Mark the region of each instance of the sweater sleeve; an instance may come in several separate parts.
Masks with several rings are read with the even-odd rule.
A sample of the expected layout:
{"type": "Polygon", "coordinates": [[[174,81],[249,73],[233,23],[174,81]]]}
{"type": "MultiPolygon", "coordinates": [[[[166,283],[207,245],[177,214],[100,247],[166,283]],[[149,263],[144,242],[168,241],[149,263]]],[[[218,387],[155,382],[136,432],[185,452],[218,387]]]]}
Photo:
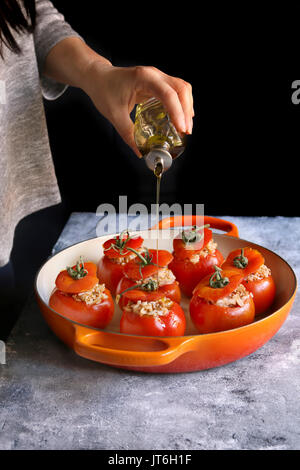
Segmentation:
{"type": "Polygon", "coordinates": [[[57,11],[57,10],[49,0],[36,0],[36,24],[34,32],[34,42],[40,78],[43,96],[49,100],[53,100],[61,96],[68,86],[55,81],[43,75],[43,71],[46,58],[51,49],[62,40],[69,37],[78,37],[82,39],[71,27],[65,20],[63,15],[57,11]]]}

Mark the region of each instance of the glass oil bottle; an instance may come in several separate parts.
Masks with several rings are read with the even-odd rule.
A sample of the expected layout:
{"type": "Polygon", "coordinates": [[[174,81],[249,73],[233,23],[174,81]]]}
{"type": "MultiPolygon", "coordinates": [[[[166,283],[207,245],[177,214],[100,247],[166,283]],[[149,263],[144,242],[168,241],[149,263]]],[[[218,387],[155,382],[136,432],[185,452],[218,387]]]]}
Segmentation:
{"type": "Polygon", "coordinates": [[[162,103],[155,98],[151,98],[145,102],[138,105],[136,111],[134,129],[135,141],[139,150],[143,156],[148,167],[155,172],[157,176],[169,169],[172,164],[173,160],[183,153],[186,143],[186,138],[184,134],[180,134],[176,129],[162,103]]]}

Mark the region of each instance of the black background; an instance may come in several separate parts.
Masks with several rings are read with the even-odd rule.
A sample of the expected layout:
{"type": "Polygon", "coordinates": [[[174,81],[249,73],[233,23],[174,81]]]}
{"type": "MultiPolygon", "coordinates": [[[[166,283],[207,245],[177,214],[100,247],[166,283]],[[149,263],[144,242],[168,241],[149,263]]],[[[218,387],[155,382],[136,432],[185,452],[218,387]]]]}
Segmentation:
{"type": "MultiPolygon", "coordinates": [[[[298,202],[298,171],[296,165],[299,150],[300,108],[291,102],[293,80],[281,78],[277,49],[266,34],[264,43],[256,34],[256,24],[243,32],[243,16],[238,31],[215,22],[214,12],[205,13],[192,7],[184,8],[162,2],[156,10],[152,5],[132,4],[121,7],[117,4],[105,5],[101,2],[63,2],[53,0],[54,5],[64,14],[66,19],[91,47],[111,60],[115,66],[152,65],[171,75],[178,76],[192,83],[195,107],[194,129],[185,152],[165,175],[162,184],[161,202],[205,203],[205,214],[222,215],[296,216],[300,214],[298,202]],[[275,52],[277,56],[276,67],[274,60],[275,52]]],[[[71,88],[58,100],[45,103],[51,145],[66,215],[72,211],[95,211],[99,204],[109,202],[118,207],[118,195],[128,195],[128,204],[143,202],[149,206],[155,198],[154,178],[143,162],[138,160],[110,125],[96,110],[88,97],[80,89],[71,88]]],[[[223,14],[219,11],[219,21],[223,14]]]]}

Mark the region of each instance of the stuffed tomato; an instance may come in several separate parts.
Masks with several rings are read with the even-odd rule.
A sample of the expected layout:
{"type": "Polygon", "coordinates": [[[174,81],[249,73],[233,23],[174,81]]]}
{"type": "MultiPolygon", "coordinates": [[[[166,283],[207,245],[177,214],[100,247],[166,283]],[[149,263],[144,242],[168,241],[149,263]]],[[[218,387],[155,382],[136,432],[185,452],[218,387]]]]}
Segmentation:
{"type": "Polygon", "coordinates": [[[139,253],[137,257],[128,263],[124,268],[124,275],[119,283],[116,291],[117,301],[122,309],[128,302],[147,301],[156,301],[163,297],[169,298],[175,302],[180,304],[181,296],[180,289],[173,273],[168,267],[173,258],[170,252],[163,250],[151,250],[145,249],[144,253],[139,253]]]}
{"type": "Polygon", "coordinates": [[[107,240],[103,245],[104,255],[100,260],[98,264],[97,275],[100,282],[104,283],[114,296],[120,279],[124,276],[124,268],[128,262],[135,258],[142,249],[143,242],[143,238],[139,236],[134,237],[130,236],[128,230],[125,230],[117,237],[107,240]]]}
{"type": "Polygon", "coordinates": [[[225,269],[234,269],[242,275],[243,277],[242,283],[248,291],[252,293],[255,306],[256,314],[257,315],[264,313],[269,309],[274,301],[276,292],[275,283],[270,270],[265,264],[264,256],[257,250],[252,248],[246,247],[245,248],[232,251],[227,258],[222,266],[225,269]]]}
{"type": "Polygon", "coordinates": [[[252,298],[252,294],[248,292],[242,283],[242,278],[241,274],[233,270],[222,270],[216,266],[214,274],[210,274],[201,280],[194,290],[190,305],[190,315],[193,322],[198,331],[203,334],[224,331],[249,324],[254,320],[255,314],[255,306],[252,298]]]}
{"type": "Polygon", "coordinates": [[[186,321],[184,312],[180,305],[166,297],[163,297],[154,301],[143,301],[139,300],[136,302],[129,301],[124,308],[120,323],[120,329],[121,333],[149,336],[180,336],[184,335],[186,325],[186,321]]]}
{"type": "Polygon", "coordinates": [[[200,280],[208,274],[213,272],[215,265],[220,266],[224,259],[212,237],[212,232],[208,227],[210,226],[198,227],[194,226],[192,229],[182,231],[181,235],[173,240],[173,259],[169,266],[176,278],[183,293],[191,298],[193,290],[200,280]]]}
{"type": "Polygon", "coordinates": [[[50,307],[58,313],[78,323],[97,328],[103,328],[107,326],[113,317],[114,309],[114,303],[110,291],[106,288],[105,284],[100,284],[96,275],[97,267],[94,263],[84,263],[81,259],[76,265],[60,272],[56,279],[56,288],[51,295],[49,302],[50,307]]]}

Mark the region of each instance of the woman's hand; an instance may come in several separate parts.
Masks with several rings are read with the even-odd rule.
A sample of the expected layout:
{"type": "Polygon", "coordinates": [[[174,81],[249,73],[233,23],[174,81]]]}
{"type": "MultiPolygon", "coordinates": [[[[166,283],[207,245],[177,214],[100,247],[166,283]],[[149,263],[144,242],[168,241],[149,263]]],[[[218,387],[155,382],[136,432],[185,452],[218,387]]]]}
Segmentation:
{"type": "Polygon", "coordinates": [[[192,130],[194,115],[192,89],[190,84],[179,78],[173,77],[166,74],[154,67],[145,66],[127,67],[115,67],[109,61],[92,50],[79,38],[65,38],[52,48],[46,59],[44,73],[52,79],[81,88],[88,94],[98,110],[110,121],[124,140],[140,158],[141,155],[134,141],[133,124],[130,114],[136,104],[140,103],[151,97],[155,97],[163,103],[178,131],[190,134],[192,130]]]}
{"type": "Polygon", "coordinates": [[[191,85],[183,80],[166,74],[154,67],[143,66],[129,67],[115,67],[95,60],[88,68],[85,81],[84,89],[90,97],[98,110],[113,124],[119,134],[138,156],[142,156],[134,142],[133,125],[130,114],[136,104],[140,103],[153,96],[157,98],[162,102],[169,113],[171,119],[178,131],[190,134],[192,133],[194,111],[191,85]]]}

